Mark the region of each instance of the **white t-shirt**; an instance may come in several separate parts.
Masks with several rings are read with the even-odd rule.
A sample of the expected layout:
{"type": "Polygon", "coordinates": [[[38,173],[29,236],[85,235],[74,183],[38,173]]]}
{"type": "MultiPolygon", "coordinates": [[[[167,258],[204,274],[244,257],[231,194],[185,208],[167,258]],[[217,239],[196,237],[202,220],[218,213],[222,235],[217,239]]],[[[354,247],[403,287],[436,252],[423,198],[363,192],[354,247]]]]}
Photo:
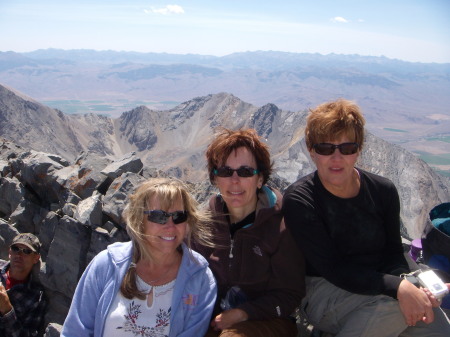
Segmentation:
{"type": "Polygon", "coordinates": [[[136,298],[128,299],[123,296],[120,291],[117,293],[106,318],[105,327],[103,334],[104,337],[133,337],[137,336],[144,337],[168,337],[170,329],[170,323],[171,303],[175,281],[174,280],[164,285],[153,287],[145,282],[137,275],[137,283],[138,289],[148,294],[145,300],[141,300],[136,298]],[[148,300],[151,295],[151,306],[148,305],[148,300]]]}

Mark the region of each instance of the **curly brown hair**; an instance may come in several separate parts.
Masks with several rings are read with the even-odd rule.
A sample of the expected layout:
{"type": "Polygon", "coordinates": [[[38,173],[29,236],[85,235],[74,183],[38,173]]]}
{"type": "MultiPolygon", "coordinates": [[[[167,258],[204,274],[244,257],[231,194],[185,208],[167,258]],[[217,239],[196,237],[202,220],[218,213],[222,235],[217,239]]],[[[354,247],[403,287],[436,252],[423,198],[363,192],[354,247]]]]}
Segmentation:
{"type": "Polygon", "coordinates": [[[206,151],[206,156],[210,182],[214,185],[215,174],[214,176],[213,170],[224,165],[231,152],[241,147],[245,147],[254,155],[258,169],[263,178],[263,184],[266,184],[272,172],[273,163],[271,161],[268,147],[254,129],[240,129],[235,131],[221,127],[213,140],[209,145],[206,151]]]}
{"type": "Polygon", "coordinates": [[[321,143],[337,139],[344,135],[349,137],[351,140],[359,145],[359,150],[361,150],[364,142],[364,130],[365,120],[361,111],[358,105],[351,101],[343,99],[338,100],[321,104],[314,109],[310,110],[305,131],[305,139],[307,147],[311,152],[315,144],[321,143]]]}

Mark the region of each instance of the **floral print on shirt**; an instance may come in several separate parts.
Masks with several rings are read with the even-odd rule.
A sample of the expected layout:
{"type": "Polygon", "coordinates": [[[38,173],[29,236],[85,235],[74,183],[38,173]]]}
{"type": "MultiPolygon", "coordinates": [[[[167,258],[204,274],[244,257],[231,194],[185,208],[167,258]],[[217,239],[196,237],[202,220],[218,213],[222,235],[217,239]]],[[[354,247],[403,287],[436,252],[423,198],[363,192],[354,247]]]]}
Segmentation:
{"type": "Polygon", "coordinates": [[[164,328],[169,325],[171,308],[167,311],[160,309],[158,314],[156,316],[155,326],[153,327],[137,325],[137,321],[141,313],[140,309],[141,305],[139,304],[134,304],[133,300],[129,305],[128,314],[124,316],[126,320],[124,326],[118,327],[116,329],[123,329],[123,331],[130,332],[137,337],[168,337],[168,335],[164,334],[164,328]]]}

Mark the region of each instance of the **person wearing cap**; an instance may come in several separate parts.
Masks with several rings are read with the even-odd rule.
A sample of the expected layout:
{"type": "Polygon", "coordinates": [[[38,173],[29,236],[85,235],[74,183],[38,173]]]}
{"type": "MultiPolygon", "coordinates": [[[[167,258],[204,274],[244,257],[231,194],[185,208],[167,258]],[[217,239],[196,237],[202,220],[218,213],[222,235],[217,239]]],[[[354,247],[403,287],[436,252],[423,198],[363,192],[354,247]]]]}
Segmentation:
{"type": "Polygon", "coordinates": [[[34,235],[30,233],[23,233],[16,236],[13,240],[9,248],[9,261],[0,260],[0,336],[17,337],[41,336],[43,332],[44,317],[47,301],[45,296],[43,287],[32,278],[32,268],[40,261],[40,249],[41,245],[38,238],[34,235]]]}

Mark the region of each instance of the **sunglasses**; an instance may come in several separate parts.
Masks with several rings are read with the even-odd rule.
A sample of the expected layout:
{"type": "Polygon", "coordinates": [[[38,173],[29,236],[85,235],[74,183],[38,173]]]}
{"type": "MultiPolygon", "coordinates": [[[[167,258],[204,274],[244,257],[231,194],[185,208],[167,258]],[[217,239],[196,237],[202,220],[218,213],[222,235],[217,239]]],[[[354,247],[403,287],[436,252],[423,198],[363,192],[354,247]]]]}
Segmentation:
{"type": "Polygon", "coordinates": [[[327,143],[320,143],[318,144],[314,144],[313,147],[316,153],[320,155],[324,155],[327,156],[331,155],[334,153],[335,149],[339,149],[340,153],[343,155],[348,155],[355,154],[358,150],[359,146],[358,143],[344,143],[336,145],[335,144],[327,143]]]}
{"type": "Polygon", "coordinates": [[[144,211],[144,215],[145,214],[149,215],[147,217],[149,221],[163,225],[167,223],[169,217],[173,217],[172,218],[174,224],[178,224],[182,223],[186,221],[188,217],[188,212],[186,211],[177,211],[171,212],[169,213],[162,210],[150,210],[148,211],[144,211]]]}
{"type": "Polygon", "coordinates": [[[213,170],[214,175],[218,176],[219,177],[230,177],[236,172],[239,177],[251,177],[259,173],[259,170],[251,167],[246,166],[242,166],[236,169],[233,169],[227,166],[224,166],[213,170]]]}
{"type": "Polygon", "coordinates": [[[21,248],[15,245],[11,245],[10,248],[12,252],[17,253],[21,252],[26,255],[29,255],[33,253],[34,251],[29,248],[21,248]]]}

